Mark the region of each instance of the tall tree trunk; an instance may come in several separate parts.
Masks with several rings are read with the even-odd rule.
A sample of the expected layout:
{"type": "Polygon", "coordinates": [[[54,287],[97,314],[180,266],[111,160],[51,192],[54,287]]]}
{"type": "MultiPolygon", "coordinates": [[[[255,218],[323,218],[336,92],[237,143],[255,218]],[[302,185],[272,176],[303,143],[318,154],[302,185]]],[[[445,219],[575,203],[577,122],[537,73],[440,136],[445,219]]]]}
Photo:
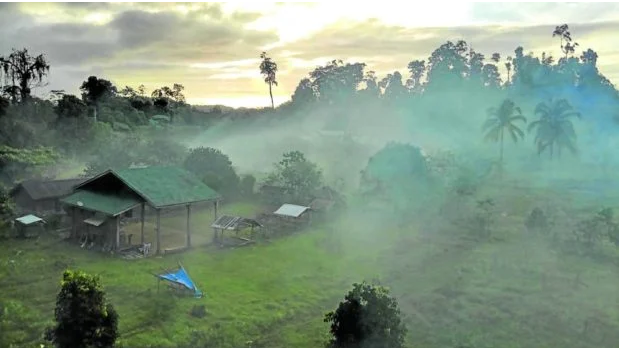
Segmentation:
{"type": "Polygon", "coordinates": [[[554,143],[551,143],[550,146],[550,157],[551,161],[553,159],[554,147],[554,143]]]}
{"type": "Polygon", "coordinates": [[[97,114],[98,106],[96,102],[94,105],[93,112],[94,121],[96,124],[97,120],[97,114]]]}
{"type": "Polygon", "coordinates": [[[26,101],[28,99],[30,95],[30,91],[28,85],[28,81],[24,79],[23,78],[20,82],[20,93],[21,101],[22,103],[26,101]]]}
{"type": "Polygon", "coordinates": [[[501,167],[503,162],[504,144],[504,128],[502,128],[500,134],[500,160],[499,160],[501,167]]]}
{"type": "Polygon", "coordinates": [[[269,91],[272,107],[273,110],[274,108],[274,104],[272,90],[272,83],[269,83],[269,91]]]}
{"type": "Polygon", "coordinates": [[[503,163],[504,143],[504,128],[501,128],[500,137],[500,149],[499,168],[499,177],[502,178],[503,174],[503,163]]]}

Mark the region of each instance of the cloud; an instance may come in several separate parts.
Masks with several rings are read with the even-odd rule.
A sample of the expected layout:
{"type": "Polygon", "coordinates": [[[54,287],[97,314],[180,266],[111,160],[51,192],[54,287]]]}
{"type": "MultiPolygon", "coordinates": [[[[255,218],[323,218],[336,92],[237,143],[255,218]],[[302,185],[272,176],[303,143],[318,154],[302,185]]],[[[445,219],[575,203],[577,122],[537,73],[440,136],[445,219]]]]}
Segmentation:
{"type": "MultiPolygon", "coordinates": [[[[475,50],[488,56],[497,51],[504,57],[513,54],[516,47],[523,46],[526,52],[533,50],[538,54],[544,51],[559,55],[559,43],[557,38],[552,38],[553,25],[540,25],[521,27],[501,25],[423,28],[410,28],[394,25],[387,25],[375,19],[365,21],[349,22],[337,22],[304,39],[281,46],[271,51],[273,57],[285,54],[300,61],[315,61],[322,58],[324,63],[331,59],[353,60],[368,63],[368,68],[384,73],[397,69],[405,72],[407,63],[415,59],[427,59],[433,51],[448,40],[455,41],[462,39],[468,42],[475,50]]],[[[619,21],[610,22],[575,24],[571,26],[573,36],[580,44],[582,49],[592,47],[602,57],[606,54],[612,55],[616,53],[609,40],[619,26],[619,21]],[[606,41],[607,45],[602,45],[601,38],[606,41]],[[595,43],[599,45],[589,45],[595,43]]],[[[619,71],[615,70],[610,74],[617,76],[619,71]]]]}
{"type": "Polygon", "coordinates": [[[91,74],[109,79],[120,86],[144,84],[151,89],[174,83],[184,83],[188,98],[221,98],[244,95],[261,95],[266,87],[258,71],[258,55],[265,47],[269,47],[269,53],[279,65],[279,86],[274,90],[275,96],[290,96],[301,79],[317,66],[334,59],[367,63],[367,69],[382,75],[398,70],[405,75],[407,62],[416,59],[427,59],[433,50],[448,40],[464,39],[478,51],[487,55],[498,52],[504,57],[513,54],[515,48],[521,44],[527,51],[559,53],[558,40],[550,35],[556,24],[569,23],[573,36],[582,49],[593,48],[600,56],[599,63],[603,73],[612,80],[619,79],[619,52],[611,39],[619,26],[619,4],[521,4],[461,3],[451,25],[439,26],[452,19],[446,17],[442,7],[435,4],[421,13],[399,15],[397,8],[387,2],[379,10],[353,9],[340,4],[325,7],[317,3],[236,3],[0,3],[0,28],[4,40],[0,41],[0,55],[10,53],[11,48],[28,48],[32,54],[45,53],[51,65],[49,89],[64,89],[75,94],[80,83],[91,74]],[[436,27],[417,27],[426,22],[436,23],[436,27]],[[419,22],[417,17],[428,19],[419,22]],[[370,19],[371,15],[381,19],[370,19]]]}
{"type": "Polygon", "coordinates": [[[559,25],[565,23],[575,23],[592,22],[611,21],[619,19],[617,13],[619,10],[619,4],[613,3],[598,3],[592,2],[570,3],[562,3],[542,2],[540,3],[473,3],[469,12],[472,20],[475,21],[495,23],[498,21],[505,23],[527,25],[544,23],[550,25],[559,25]]]}
{"type": "MultiPolygon", "coordinates": [[[[14,18],[15,13],[0,15],[5,40],[0,45],[0,49],[4,52],[13,47],[28,47],[33,51],[44,51],[56,66],[80,64],[130,58],[139,59],[150,62],[154,60],[213,61],[227,60],[234,57],[241,59],[255,56],[264,45],[277,41],[279,37],[272,31],[247,30],[244,26],[256,19],[258,15],[254,13],[235,12],[225,15],[217,3],[189,8],[186,13],[179,11],[148,11],[140,9],[127,9],[113,15],[111,21],[103,25],[96,25],[80,22],[38,23],[36,15],[17,12],[19,18],[14,18]]],[[[81,4],[62,4],[66,10],[79,11],[93,9],[113,9],[112,6],[81,4]]]]}

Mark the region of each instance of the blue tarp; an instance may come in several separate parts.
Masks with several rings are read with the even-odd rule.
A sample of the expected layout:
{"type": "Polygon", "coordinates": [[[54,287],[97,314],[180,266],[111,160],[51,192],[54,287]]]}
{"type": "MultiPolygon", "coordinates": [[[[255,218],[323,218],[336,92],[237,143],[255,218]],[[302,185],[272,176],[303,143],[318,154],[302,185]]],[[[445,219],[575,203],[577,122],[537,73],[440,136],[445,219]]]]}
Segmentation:
{"type": "Polygon", "coordinates": [[[177,271],[171,272],[158,275],[159,278],[165,280],[178,284],[182,285],[188,289],[194,292],[195,297],[202,297],[202,293],[197,287],[191,279],[185,270],[181,265],[177,271]]]}

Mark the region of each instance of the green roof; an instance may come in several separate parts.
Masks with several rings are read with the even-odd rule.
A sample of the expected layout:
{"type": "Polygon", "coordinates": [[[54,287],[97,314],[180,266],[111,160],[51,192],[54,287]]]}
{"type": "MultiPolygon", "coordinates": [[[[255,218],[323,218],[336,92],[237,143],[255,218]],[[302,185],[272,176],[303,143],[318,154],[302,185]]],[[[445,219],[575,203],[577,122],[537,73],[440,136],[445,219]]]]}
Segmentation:
{"type": "Polygon", "coordinates": [[[108,215],[115,216],[136,206],[142,203],[142,201],[136,197],[125,195],[120,196],[118,195],[104,194],[86,190],[78,190],[70,196],[60,199],[63,203],[93,211],[104,213],[108,215]]]}
{"type": "MultiPolygon", "coordinates": [[[[152,166],[141,168],[132,168],[120,170],[113,170],[103,174],[110,173],[116,176],[151,205],[156,208],[175,205],[206,201],[218,200],[221,196],[190,173],[181,168],[177,167],[152,166]]],[[[97,176],[91,180],[79,186],[86,186],[90,182],[97,180],[97,176]]]]}

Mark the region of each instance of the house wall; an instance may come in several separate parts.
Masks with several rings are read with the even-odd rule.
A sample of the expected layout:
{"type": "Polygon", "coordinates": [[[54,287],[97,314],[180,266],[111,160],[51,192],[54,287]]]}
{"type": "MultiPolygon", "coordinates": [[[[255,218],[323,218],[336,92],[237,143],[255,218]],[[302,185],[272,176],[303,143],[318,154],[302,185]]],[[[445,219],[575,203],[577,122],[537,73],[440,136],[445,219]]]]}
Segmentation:
{"type": "Polygon", "coordinates": [[[97,235],[97,243],[114,244],[116,236],[116,219],[113,217],[109,217],[104,223],[97,227],[85,223],[84,220],[94,217],[95,213],[87,210],[71,207],[69,213],[72,218],[72,237],[76,239],[80,239],[85,232],[91,235],[97,235]]]}

